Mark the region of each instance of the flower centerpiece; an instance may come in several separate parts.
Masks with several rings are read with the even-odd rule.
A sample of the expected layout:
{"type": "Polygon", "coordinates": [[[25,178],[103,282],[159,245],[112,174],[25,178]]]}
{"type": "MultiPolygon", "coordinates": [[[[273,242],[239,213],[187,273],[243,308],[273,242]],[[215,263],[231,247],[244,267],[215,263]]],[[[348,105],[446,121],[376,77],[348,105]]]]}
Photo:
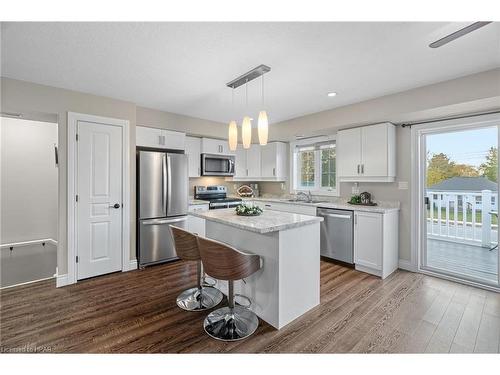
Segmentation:
{"type": "Polygon", "coordinates": [[[263,211],[260,207],[252,205],[244,204],[239,204],[236,208],[235,210],[237,215],[242,216],[256,216],[260,215],[263,211]]]}

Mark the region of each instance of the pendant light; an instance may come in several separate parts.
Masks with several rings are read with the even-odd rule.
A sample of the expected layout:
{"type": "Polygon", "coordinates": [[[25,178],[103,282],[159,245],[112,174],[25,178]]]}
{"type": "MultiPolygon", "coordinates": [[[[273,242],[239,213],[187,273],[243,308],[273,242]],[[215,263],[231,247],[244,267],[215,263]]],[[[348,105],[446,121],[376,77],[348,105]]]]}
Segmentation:
{"type": "MultiPolygon", "coordinates": [[[[267,144],[268,140],[268,119],[267,114],[265,110],[261,110],[259,113],[258,122],[258,133],[259,143],[263,146],[267,144]]],[[[264,75],[262,75],[262,106],[264,109],[264,75]]]]}
{"type": "MultiPolygon", "coordinates": [[[[251,142],[252,133],[251,120],[249,116],[245,116],[243,119],[242,126],[242,136],[243,148],[246,149],[250,148],[251,142]]],[[[248,110],[248,80],[247,80],[245,85],[246,91],[246,110],[248,110]]]]}
{"type": "MultiPolygon", "coordinates": [[[[237,125],[235,120],[231,120],[229,124],[228,135],[229,150],[234,151],[237,149],[238,135],[237,125]]],[[[234,89],[232,89],[232,110],[234,116],[234,89]]]]}

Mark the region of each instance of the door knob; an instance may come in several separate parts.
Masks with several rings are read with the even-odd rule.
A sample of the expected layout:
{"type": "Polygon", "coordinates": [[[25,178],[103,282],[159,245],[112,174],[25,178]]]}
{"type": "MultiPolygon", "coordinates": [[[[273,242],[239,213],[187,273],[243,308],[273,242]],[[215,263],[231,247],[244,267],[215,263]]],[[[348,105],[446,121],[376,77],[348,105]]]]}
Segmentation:
{"type": "Polygon", "coordinates": [[[116,203],[113,205],[108,206],[111,208],[115,208],[116,209],[120,208],[120,204],[116,203]]]}

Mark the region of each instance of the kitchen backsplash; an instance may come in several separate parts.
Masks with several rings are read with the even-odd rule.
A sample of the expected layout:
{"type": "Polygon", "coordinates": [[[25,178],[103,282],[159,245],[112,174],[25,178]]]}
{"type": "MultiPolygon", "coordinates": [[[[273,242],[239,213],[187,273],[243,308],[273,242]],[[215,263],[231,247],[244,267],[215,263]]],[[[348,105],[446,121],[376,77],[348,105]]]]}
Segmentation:
{"type": "Polygon", "coordinates": [[[229,195],[235,195],[238,187],[244,184],[258,183],[259,185],[260,194],[274,195],[278,196],[289,192],[286,182],[282,189],[282,182],[254,182],[250,181],[246,182],[241,182],[225,181],[225,177],[200,177],[198,178],[189,178],[189,194],[191,197],[194,193],[194,187],[199,185],[203,186],[214,185],[221,185],[226,186],[229,195]]]}

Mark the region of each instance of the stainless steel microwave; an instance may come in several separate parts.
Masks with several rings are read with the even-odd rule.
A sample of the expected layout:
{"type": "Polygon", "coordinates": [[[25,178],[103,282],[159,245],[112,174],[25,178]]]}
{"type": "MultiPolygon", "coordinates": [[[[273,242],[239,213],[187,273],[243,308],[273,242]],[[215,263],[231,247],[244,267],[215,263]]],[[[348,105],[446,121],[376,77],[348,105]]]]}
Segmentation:
{"type": "Polygon", "coordinates": [[[203,153],[201,158],[202,166],[202,176],[233,176],[235,172],[235,157],[232,155],[205,154],[204,154],[203,153]]]}

